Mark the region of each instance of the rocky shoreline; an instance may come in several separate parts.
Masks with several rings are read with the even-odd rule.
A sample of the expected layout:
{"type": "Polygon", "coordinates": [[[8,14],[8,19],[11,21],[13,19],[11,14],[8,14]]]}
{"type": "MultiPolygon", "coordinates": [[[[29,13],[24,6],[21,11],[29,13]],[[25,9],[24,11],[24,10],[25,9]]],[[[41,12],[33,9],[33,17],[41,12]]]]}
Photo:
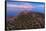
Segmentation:
{"type": "Polygon", "coordinates": [[[19,16],[14,16],[8,17],[7,15],[6,19],[7,17],[6,22],[6,30],[16,30],[29,29],[36,29],[45,28],[45,14],[41,13],[31,12],[21,12],[19,16]]]}

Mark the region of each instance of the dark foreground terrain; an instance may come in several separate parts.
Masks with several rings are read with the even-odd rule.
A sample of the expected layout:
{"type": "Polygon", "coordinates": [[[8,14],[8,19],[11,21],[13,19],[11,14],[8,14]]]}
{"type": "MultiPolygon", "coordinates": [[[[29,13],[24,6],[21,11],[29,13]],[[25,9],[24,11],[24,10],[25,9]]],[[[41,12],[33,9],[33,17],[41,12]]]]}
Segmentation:
{"type": "Polygon", "coordinates": [[[20,15],[16,16],[10,16],[12,17],[7,16],[6,19],[7,17],[6,22],[6,30],[17,30],[30,29],[38,29],[46,27],[45,26],[45,14],[41,13],[33,12],[21,12],[20,15]]]}

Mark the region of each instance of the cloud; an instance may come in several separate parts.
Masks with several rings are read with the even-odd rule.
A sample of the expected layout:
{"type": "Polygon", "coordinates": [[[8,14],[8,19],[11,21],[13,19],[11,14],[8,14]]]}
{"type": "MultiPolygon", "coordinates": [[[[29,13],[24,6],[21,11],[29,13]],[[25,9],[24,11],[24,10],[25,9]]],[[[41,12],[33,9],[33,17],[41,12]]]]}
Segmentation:
{"type": "Polygon", "coordinates": [[[31,9],[35,7],[31,5],[17,5],[11,4],[7,4],[7,7],[11,7],[18,8],[29,9],[31,9]]]}

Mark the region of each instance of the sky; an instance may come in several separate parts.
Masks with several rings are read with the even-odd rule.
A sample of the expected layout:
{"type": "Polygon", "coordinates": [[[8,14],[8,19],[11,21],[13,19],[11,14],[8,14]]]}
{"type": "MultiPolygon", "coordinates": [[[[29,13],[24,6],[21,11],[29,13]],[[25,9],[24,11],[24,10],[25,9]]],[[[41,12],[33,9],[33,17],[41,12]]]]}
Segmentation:
{"type": "Polygon", "coordinates": [[[26,10],[27,11],[31,11],[35,12],[44,13],[44,3],[42,2],[13,2],[15,1],[11,2],[13,1],[8,1],[7,4],[7,16],[16,16],[21,12],[26,10]]]}

